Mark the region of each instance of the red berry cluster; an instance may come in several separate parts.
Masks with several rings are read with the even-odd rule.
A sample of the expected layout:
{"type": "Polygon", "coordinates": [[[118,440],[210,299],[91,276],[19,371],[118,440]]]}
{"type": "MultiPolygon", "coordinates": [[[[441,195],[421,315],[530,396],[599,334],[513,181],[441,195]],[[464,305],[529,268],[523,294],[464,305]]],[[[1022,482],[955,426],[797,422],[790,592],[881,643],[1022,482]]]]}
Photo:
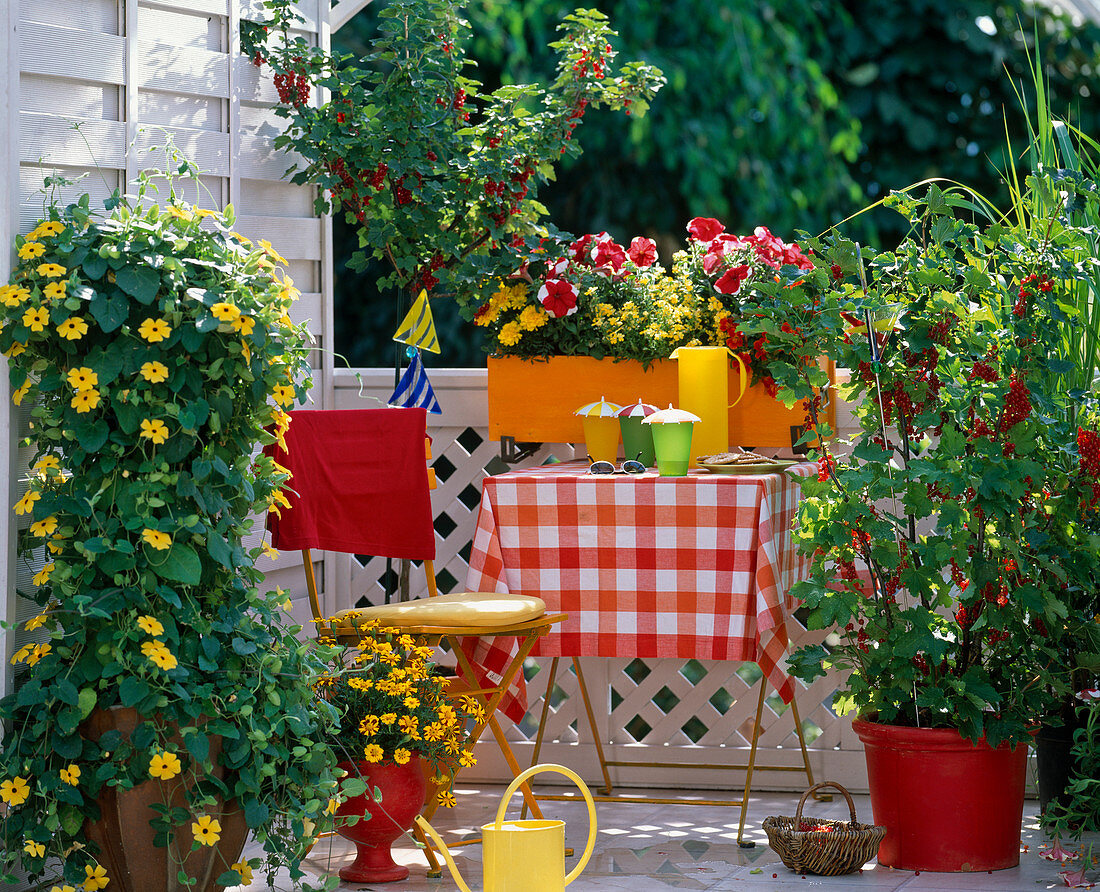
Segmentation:
{"type": "Polygon", "coordinates": [[[998,371],[991,365],[983,361],[979,361],[974,363],[968,377],[970,381],[978,379],[991,383],[999,382],[1000,378],[998,371]]]}
{"type": "Polygon", "coordinates": [[[1077,437],[1077,444],[1081,471],[1084,475],[1093,479],[1100,478],[1100,432],[1089,430],[1079,427],[1077,437]]]}
{"type": "MultiPolygon", "coordinates": [[[[439,280],[433,273],[445,265],[445,260],[442,254],[435,254],[422,269],[417,272],[412,281],[413,290],[418,291],[421,289],[431,292],[434,287],[438,284],[439,280]]],[[[482,312],[489,306],[487,305],[478,312],[482,312]]]]}
{"type": "Polygon", "coordinates": [[[1022,318],[1027,312],[1028,300],[1036,296],[1038,292],[1051,292],[1054,283],[1045,275],[1030,274],[1022,280],[1018,292],[1018,298],[1013,308],[1014,315],[1022,318]]]}
{"type": "MultiPolygon", "coordinates": [[[[597,79],[603,79],[605,75],[605,64],[601,56],[597,55],[591,55],[588,49],[582,50],[580,58],[573,64],[572,69],[576,74],[579,79],[587,78],[590,68],[593,76],[597,79]]],[[[605,45],[605,53],[610,51],[610,45],[605,45]]]]}
{"type": "Polygon", "coordinates": [[[304,73],[289,71],[275,74],[273,80],[281,102],[291,104],[296,108],[309,102],[310,86],[308,79],[304,73]]]}
{"type": "Polygon", "coordinates": [[[976,606],[973,611],[969,611],[965,605],[960,605],[954,614],[957,624],[964,630],[969,629],[977,618],[980,608],[976,606]]]}
{"type": "Polygon", "coordinates": [[[953,313],[946,313],[940,321],[931,325],[928,332],[928,337],[934,344],[938,344],[942,346],[946,345],[948,336],[958,321],[958,316],[953,313]]]}
{"type": "Polygon", "coordinates": [[[388,165],[384,162],[379,162],[374,171],[368,176],[367,180],[372,187],[377,191],[381,191],[385,185],[385,179],[388,172],[388,165]]]}
{"type": "Polygon", "coordinates": [[[1026,384],[1013,372],[1010,381],[1009,390],[1006,398],[1005,409],[1000,426],[1001,432],[1008,431],[1016,424],[1025,420],[1031,413],[1032,408],[1029,389],[1026,384]]]}
{"type": "Polygon", "coordinates": [[[838,264],[833,264],[830,268],[830,275],[834,281],[840,281],[843,277],[843,272],[842,267],[838,264]]]}
{"type": "Polygon", "coordinates": [[[970,582],[953,557],[950,561],[951,575],[953,581],[960,591],[965,591],[968,587],[970,582]]]}

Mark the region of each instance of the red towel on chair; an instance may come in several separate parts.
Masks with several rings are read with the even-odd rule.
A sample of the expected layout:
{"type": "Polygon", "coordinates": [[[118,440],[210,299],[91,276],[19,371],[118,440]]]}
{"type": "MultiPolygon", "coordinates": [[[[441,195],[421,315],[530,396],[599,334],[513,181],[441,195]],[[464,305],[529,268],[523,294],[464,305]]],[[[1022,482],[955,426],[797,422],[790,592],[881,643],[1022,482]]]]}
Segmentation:
{"type": "Polygon", "coordinates": [[[281,518],[270,512],[267,521],[274,547],[289,550],[315,548],[367,555],[419,560],[435,558],[435,542],[425,453],[426,409],[417,408],[381,408],[357,410],[298,410],[290,413],[292,420],[285,437],[287,452],[274,445],[264,450],[294,474],[287,486],[291,509],[283,508],[281,518]]]}

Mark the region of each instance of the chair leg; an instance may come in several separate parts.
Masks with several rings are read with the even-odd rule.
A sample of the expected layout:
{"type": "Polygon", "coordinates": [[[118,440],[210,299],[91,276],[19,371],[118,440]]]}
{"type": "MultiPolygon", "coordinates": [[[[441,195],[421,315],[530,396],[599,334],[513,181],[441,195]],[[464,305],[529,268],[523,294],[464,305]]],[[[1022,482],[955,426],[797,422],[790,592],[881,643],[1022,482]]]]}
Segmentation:
{"type": "Polygon", "coordinates": [[[747,842],[743,841],[743,833],[751,790],[751,785],[756,759],[762,714],[765,701],[767,682],[766,676],[762,676],[760,680],[760,690],[754,722],[752,739],[744,789],[737,838],[738,846],[744,848],[755,848],[755,843],[751,841],[747,842]]]}
{"type": "Polygon", "coordinates": [[[610,795],[612,790],[612,783],[610,778],[602,744],[601,737],[595,721],[594,714],[587,688],[578,658],[574,657],[572,661],[577,678],[589,725],[595,744],[605,786],[598,791],[604,795],[610,795]]]}
{"type": "MultiPolygon", "coordinates": [[[[551,698],[554,687],[560,657],[553,657],[549,670],[546,690],[540,716],[532,757],[531,766],[538,764],[548,716],[551,698]]],[[[528,807],[525,799],[521,812],[521,820],[526,818],[528,807]]]]}

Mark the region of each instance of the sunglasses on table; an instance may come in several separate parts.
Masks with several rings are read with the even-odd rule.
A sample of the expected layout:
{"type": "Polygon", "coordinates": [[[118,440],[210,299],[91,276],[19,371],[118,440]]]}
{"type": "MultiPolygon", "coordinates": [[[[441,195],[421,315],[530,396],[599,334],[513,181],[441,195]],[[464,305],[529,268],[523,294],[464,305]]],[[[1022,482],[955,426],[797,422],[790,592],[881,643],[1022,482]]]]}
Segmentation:
{"type": "Polygon", "coordinates": [[[602,461],[592,461],[588,471],[589,474],[598,475],[608,475],[621,473],[626,474],[642,474],[646,472],[647,468],[643,463],[637,460],[626,460],[617,468],[612,462],[602,461]]]}

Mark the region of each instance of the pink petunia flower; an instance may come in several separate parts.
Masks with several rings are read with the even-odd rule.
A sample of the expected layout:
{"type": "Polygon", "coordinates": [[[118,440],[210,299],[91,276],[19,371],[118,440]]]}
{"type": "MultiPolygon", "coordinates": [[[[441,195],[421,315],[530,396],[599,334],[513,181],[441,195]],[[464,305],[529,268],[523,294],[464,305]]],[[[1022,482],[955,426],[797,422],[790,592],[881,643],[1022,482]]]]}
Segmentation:
{"type": "Polygon", "coordinates": [[[657,260],[657,250],[655,241],[648,238],[636,237],[632,240],[627,253],[629,258],[638,268],[646,268],[652,265],[657,260]]]}
{"type": "Polygon", "coordinates": [[[550,315],[556,319],[576,313],[578,292],[575,286],[567,281],[559,279],[547,279],[538,292],[538,299],[550,315]]]}
{"type": "Polygon", "coordinates": [[[1063,848],[1060,839],[1056,838],[1052,847],[1048,850],[1043,850],[1039,852],[1039,856],[1045,860],[1062,862],[1069,861],[1074,861],[1080,859],[1080,853],[1063,848]]]}
{"type": "Polygon", "coordinates": [[[714,218],[708,218],[696,217],[687,224],[687,229],[690,235],[697,241],[709,243],[724,231],[724,225],[714,218]]]}

